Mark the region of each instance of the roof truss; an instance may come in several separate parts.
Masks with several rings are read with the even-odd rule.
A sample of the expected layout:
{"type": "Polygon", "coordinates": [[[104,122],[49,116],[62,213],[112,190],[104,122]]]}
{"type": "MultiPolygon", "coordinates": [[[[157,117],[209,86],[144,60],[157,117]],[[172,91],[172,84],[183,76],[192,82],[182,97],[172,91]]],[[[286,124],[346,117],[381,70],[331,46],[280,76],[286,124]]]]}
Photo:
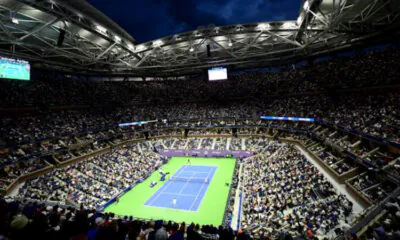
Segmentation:
{"type": "Polygon", "coordinates": [[[109,33],[99,31],[89,16],[84,16],[63,5],[49,1],[9,0],[2,0],[0,7],[0,53],[23,58],[36,62],[82,71],[118,74],[137,74],[183,72],[196,71],[205,67],[221,65],[241,65],[250,66],[260,64],[276,64],[284,60],[296,59],[327,52],[363,41],[384,33],[389,29],[394,29],[399,25],[400,5],[394,0],[309,0],[303,1],[298,21],[265,22],[218,27],[210,26],[136,45],[109,33]],[[66,32],[62,46],[56,47],[60,31],[66,32]],[[206,49],[210,48],[210,57],[206,49]]]}

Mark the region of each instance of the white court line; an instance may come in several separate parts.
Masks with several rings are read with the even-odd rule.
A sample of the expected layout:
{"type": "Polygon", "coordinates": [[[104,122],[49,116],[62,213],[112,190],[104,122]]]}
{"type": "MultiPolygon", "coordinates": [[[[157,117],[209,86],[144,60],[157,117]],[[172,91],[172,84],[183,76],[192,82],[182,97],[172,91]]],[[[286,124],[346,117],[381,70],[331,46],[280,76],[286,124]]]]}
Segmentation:
{"type": "Polygon", "coordinates": [[[163,207],[151,205],[144,204],[147,206],[153,207],[156,208],[168,209],[172,210],[176,210],[190,212],[198,212],[196,211],[188,210],[177,208],[163,207]]]}
{"type": "Polygon", "coordinates": [[[192,172],[192,176],[189,177],[189,179],[180,190],[178,194],[179,196],[182,192],[186,187],[190,181],[193,177],[193,173],[192,172]]]}
{"type": "MultiPolygon", "coordinates": [[[[183,173],[208,173],[210,172],[206,172],[192,171],[186,171],[183,173]]],[[[189,164],[189,166],[190,166],[190,165],[189,164]]]]}
{"type": "MultiPolygon", "coordinates": [[[[186,187],[189,182],[189,181],[185,183],[185,184],[177,194],[175,193],[163,192],[165,191],[163,190],[168,188],[168,186],[173,182],[168,180],[168,185],[164,185],[158,190],[161,190],[161,188],[164,188],[162,191],[158,191],[157,194],[150,203],[146,204],[143,205],[147,206],[154,207],[166,209],[174,209],[182,211],[192,212],[196,212],[198,211],[191,210],[193,206],[193,205],[198,198],[201,191],[206,183],[202,183],[200,190],[197,194],[198,195],[183,194],[181,193],[186,187]],[[184,196],[195,197],[195,199],[192,203],[191,207],[187,210],[182,209],[178,208],[163,207],[151,205],[163,194],[180,196],[184,196]]],[[[207,173],[207,177],[208,183],[210,182],[209,178],[210,172],[211,174],[214,170],[214,174],[218,168],[213,166],[210,171],[206,172],[189,171],[185,171],[183,170],[187,168],[187,166],[194,166],[192,165],[184,165],[172,176],[179,177],[182,171],[185,173],[187,173],[191,172],[192,174],[189,178],[189,180],[193,178],[193,174],[193,172],[196,176],[196,173],[207,173]]]]}
{"type": "Polygon", "coordinates": [[[191,205],[189,209],[191,210],[194,204],[198,198],[202,190],[206,184],[204,183],[203,183],[200,189],[195,197],[195,199],[193,200],[191,205]]]}
{"type": "Polygon", "coordinates": [[[172,195],[181,196],[195,197],[197,195],[187,194],[179,194],[175,193],[163,192],[162,194],[172,195]]]}
{"type": "MultiPolygon", "coordinates": [[[[191,210],[194,204],[198,198],[202,190],[206,184],[207,183],[203,183],[194,200],[191,205],[189,209],[191,210]]],[[[211,174],[214,170],[214,168],[212,168],[211,171],[208,172],[207,179],[209,182],[209,178],[210,172],[211,174]]],[[[204,196],[206,194],[203,194],[203,198],[204,196]]]]}
{"type": "MultiPolygon", "coordinates": [[[[157,198],[158,200],[158,198],[164,190],[165,189],[167,189],[168,187],[172,182],[173,181],[167,181],[169,182],[165,185],[161,186],[160,190],[159,188],[158,191],[155,193],[157,194],[150,203],[147,204],[151,206],[154,203],[157,198]],[[164,189],[162,189],[163,187],[164,189]]],[[[183,170],[186,166],[184,166],[178,170],[174,175],[179,172],[183,170]]]]}

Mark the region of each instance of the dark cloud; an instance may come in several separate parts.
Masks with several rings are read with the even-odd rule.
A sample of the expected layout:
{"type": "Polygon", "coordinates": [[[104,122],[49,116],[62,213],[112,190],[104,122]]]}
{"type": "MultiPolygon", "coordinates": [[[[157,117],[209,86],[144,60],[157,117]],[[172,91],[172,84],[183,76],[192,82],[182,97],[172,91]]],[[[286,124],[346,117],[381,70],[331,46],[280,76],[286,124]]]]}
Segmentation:
{"type": "Polygon", "coordinates": [[[195,29],[200,26],[206,26],[210,24],[221,25],[266,21],[283,20],[293,20],[297,18],[299,8],[302,1],[296,0],[86,0],[90,3],[104,13],[128,32],[139,42],[143,42],[178,33],[195,29]]]}

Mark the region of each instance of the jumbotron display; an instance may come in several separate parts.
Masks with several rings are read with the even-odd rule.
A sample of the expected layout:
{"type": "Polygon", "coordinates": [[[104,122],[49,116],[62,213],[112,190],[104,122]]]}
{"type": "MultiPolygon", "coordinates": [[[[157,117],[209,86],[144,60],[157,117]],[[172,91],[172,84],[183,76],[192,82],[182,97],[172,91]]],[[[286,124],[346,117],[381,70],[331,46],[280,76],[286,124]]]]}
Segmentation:
{"type": "Polygon", "coordinates": [[[0,78],[7,79],[21,80],[28,81],[30,80],[30,66],[29,62],[23,60],[13,59],[2,57],[0,57],[0,78]]]}
{"type": "Polygon", "coordinates": [[[228,79],[227,74],[227,68],[223,67],[218,67],[214,68],[210,68],[208,71],[208,75],[209,81],[227,80],[228,79]]]}

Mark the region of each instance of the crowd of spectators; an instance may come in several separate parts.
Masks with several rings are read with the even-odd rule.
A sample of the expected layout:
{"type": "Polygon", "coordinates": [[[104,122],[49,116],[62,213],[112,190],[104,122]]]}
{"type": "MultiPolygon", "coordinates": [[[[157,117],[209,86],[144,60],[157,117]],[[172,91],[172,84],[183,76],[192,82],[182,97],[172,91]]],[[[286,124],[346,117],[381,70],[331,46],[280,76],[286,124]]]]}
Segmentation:
{"type": "MultiPolygon", "coordinates": [[[[161,156],[157,155],[153,150],[174,148],[189,149],[197,148],[204,149],[215,149],[250,150],[260,153],[250,161],[246,162],[244,172],[244,193],[242,225],[244,229],[253,229],[249,234],[259,237],[277,237],[281,235],[300,236],[324,236],[333,229],[344,222],[351,211],[351,203],[343,196],[337,194],[332,186],[318,171],[310,162],[291,145],[268,140],[262,137],[228,138],[209,138],[166,138],[144,141],[112,150],[85,160],[51,172],[29,181],[20,190],[18,197],[32,201],[43,201],[58,204],[65,204],[69,203],[82,204],[91,209],[99,208],[123,190],[136,182],[144,179],[162,164],[161,156]]],[[[369,184],[363,184],[358,181],[350,181],[358,191],[362,192],[369,199],[382,199],[394,189],[393,185],[381,184],[377,181],[371,183],[363,174],[355,180],[361,179],[369,184]],[[379,184],[373,190],[367,188],[379,184]]],[[[325,161],[334,163],[332,167],[337,166],[340,162],[320,144],[310,140],[310,149],[315,151],[325,161]]],[[[237,179],[237,175],[232,182],[234,187],[230,195],[228,214],[232,215],[237,179]]],[[[213,228],[211,235],[216,235],[220,231],[234,233],[229,229],[213,228]]],[[[199,230],[203,234],[210,234],[199,230]]],[[[186,229],[185,236],[189,234],[186,229]]]]}
{"type": "Polygon", "coordinates": [[[367,189],[375,185],[379,184],[379,180],[377,178],[374,173],[370,172],[365,172],[361,174],[356,176],[349,180],[348,181],[349,184],[359,191],[362,191],[367,189]]]}
{"type": "MultiPolygon", "coordinates": [[[[43,104],[58,106],[73,105],[91,105],[91,111],[84,107],[79,110],[69,110],[53,112],[47,111],[20,117],[2,117],[0,131],[2,144],[15,144],[28,143],[40,140],[104,128],[115,127],[116,123],[154,119],[196,119],[228,117],[256,117],[261,114],[314,117],[332,124],[337,124],[350,129],[355,129],[367,134],[399,143],[399,91],[383,90],[386,94],[379,94],[380,90],[363,92],[359,88],[397,86],[399,77],[396,71],[388,71],[398,67],[397,58],[400,52],[399,48],[390,49],[344,58],[335,58],[326,62],[316,63],[309,66],[275,72],[256,71],[235,73],[230,81],[215,83],[196,80],[180,80],[168,82],[100,82],[78,79],[63,79],[59,76],[52,80],[48,75],[38,77],[27,83],[1,81],[0,93],[2,108],[28,106],[39,107],[43,104]],[[93,102],[98,106],[104,106],[103,99],[126,104],[131,99],[136,99],[141,105],[131,102],[135,107],[122,107],[124,104],[116,104],[122,108],[93,108],[93,102]],[[359,89],[350,95],[347,91],[354,88],[359,89]],[[336,94],[331,94],[333,88],[336,94]],[[257,100],[251,97],[257,95],[257,100]]],[[[209,122],[210,126],[229,125],[230,122],[209,122]]],[[[196,127],[196,121],[189,124],[196,127]]]]}
{"type": "Polygon", "coordinates": [[[241,240],[250,239],[249,235],[242,231],[236,232],[230,228],[218,227],[211,225],[205,225],[201,226],[193,223],[179,223],[168,221],[144,221],[135,219],[131,216],[123,216],[119,217],[111,213],[102,213],[90,208],[85,208],[82,204],[80,207],[54,206],[53,207],[35,202],[29,202],[7,201],[0,199],[0,237],[4,239],[21,240],[32,239],[55,240],[53,239],[65,240],[74,239],[107,240],[111,239],[120,240],[139,240],[156,239],[160,240],[175,239],[186,239],[190,240],[205,239],[213,239],[230,240],[237,239],[241,240]]]}
{"type": "Polygon", "coordinates": [[[162,81],[132,82],[121,81],[117,83],[105,81],[92,81],[84,77],[70,77],[52,72],[40,73],[33,73],[34,81],[25,83],[14,81],[1,83],[0,93],[2,106],[33,106],[48,105],[52,106],[63,105],[93,105],[107,103],[119,103],[130,104],[140,102],[164,102],[166,98],[171,102],[193,101],[229,98],[245,98],[250,95],[263,97],[272,95],[276,96],[282,93],[302,93],[320,91],[335,88],[345,89],[368,86],[379,86],[397,83],[399,76],[397,72],[392,69],[399,69],[398,59],[400,55],[400,49],[396,46],[379,51],[357,54],[347,57],[338,57],[325,61],[312,63],[305,67],[289,68],[284,67],[278,71],[248,71],[232,73],[230,77],[231,81],[221,81],[210,84],[201,76],[190,76],[185,80],[171,80],[167,83],[162,81]]]}
{"type": "Polygon", "coordinates": [[[400,107],[398,99],[400,94],[396,93],[378,94],[371,95],[369,94],[358,94],[331,96],[325,95],[301,97],[293,97],[281,99],[275,102],[273,107],[269,108],[264,113],[268,115],[287,116],[300,116],[315,117],[328,123],[335,125],[339,125],[345,128],[357,130],[366,134],[396,142],[399,142],[399,131],[400,119],[398,110],[400,107]]]}
{"type": "Polygon", "coordinates": [[[71,202],[78,204],[83,204],[91,208],[98,208],[102,206],[120,193],[125,189],[145,179],[163,163],[162,157],[150,151],[144,151],[140,153],[134,148],[126,146],[121,148],[111,150],[102,154],[90,157],[83,161],[58,169],[52,171],[35,179],[26,182],[24,187],[20,189],[18,196],[22,198],[43,201],[53,201],[65,204],[71,202]]]}
{"type": "Polygon", "coordinates": [[[391,193],[396,189],[396,185],[388,181],[382,181],[384,182],[380,182],[379,185],[373,188],[371,188],[363,192],[363,195],[370,201],[374,204],[376,204],[383,200],[391,193]]]}
{"type": "MultiPolygon", "coordinates": [[[[400,108],[398,101],[398,94],[389,94],[387,95],[376,95],[368,96],[369,102],[357,102],[355,98],[347,101],[342,98],[333,103],[326,97],[304,97],[296,99],[292,98],[282,99],[272,105],[265,106],[266,111],[252,110],[261,114],[283,116],[302,116],[315,117],[335,125],[339,125],[349,129],[354,129],[373,136],[391,141],[398,142],[400,119],[396,110],[400,108]]],[[[39,115],[15,118],[2,118],[1,133],[3,144],[16,144],[31,143],[43,140],[83,133],[95,133],[107,127],[113,132],[119,131],[123,132],[130,129],[118,129],[117,124],[123,117],[126,122],[147,119],[156,119],[161,117],[156,113],[148,117],[132,114],[146,108],[128,108],[109,112],[92,110],[87,112],[77,111],[69,111],[39,114],[39,115]]],[[[220,117],[224,115],[192,115],[181,107],[179,115],[175,114],[164,115],[164,117],[180,116],[184,118],[199,117],[220,117]]],[[[239,114],[241,110],[227,111],[221,109],[221,113],[232,116],[239,114]]],[[[174,126],[174,123],[161,123],[156,126],[152,125],[148,127],[161,127],[174,126]]],[[[264,122],[257,123],[269,127],[277,127],[275,122],[264,122]]],[[[211,122],[202,126],[207,127],[213,127],[221,122],[211,122]]],[[[200,109],[196,104],[190,104],[187,108],[200,109]]],[[[310,125],[298,125],[298,129],[307,129],[310,125]]],[[[229,130],[221,129],[220,133],[229,133],[229,130]]],[[[163,110],[169,110],[170,106],[164,106],[163,110]]],[[[281,122],[278,127],[286,127],[281,122]]],[[[107,136],[94,136],[101,139],[107,136]]],[[[251,103],[246,107],[253,109],[251,103]]],[[[243,129],[241,133],[245,134],[247,130],[243,129]]],[[[247,117],[255,117],[255,115],[247,115],[247,117]]],[[[145,109],[151,111],[151,107],[145,109]]],[[[196,125],[191,123],[191,127],[196,125]]],[[[181,127],[185,127],[182,123],[181,127]]]]}
{"type": "MultiPolygon", "coordinates": [[[[263,70],[238,72],[233,74],[228,81],[210,83],[195,75],[186,80],[137,82],[118,82],[92,81],[82,77],[72,78],[47,73],[35,76],[31,82],[0,81],[0,106],[7,113],[7,109],[15,107],[29,107],[34,110],[28,115],[22,110],[15,115],[2,114],[0,125],[0,189],[4,189],[21,176],[49,166],[52,162],[59,163],[106,146],[105,140],[115,141],[113,137],[133,132],[139,138],[168,134],[177,136],[219,134],[248,134],[267,133],[259,128],[225,128],[239,125],[260,126],[273,129],[268,132],[270,136],[293,137],[292,133],[278,133],[276,128],[294,128],[300,130],[311,130],[319,136],[360,157],[374,162],[393,161],[393,157],[365,147],[360,140],[338,132],[316,131],[318,124],[259,121],[259,115],[313,117],[331,125],[353,130],[392,142],[400,143],[400,114],[399,73],[392,70],[399,68],[400,48],[389,49],[343,58],[337,58],[303,67],[272,72],[263,70]],[[126,128],[118,128],[116,123],[167,118],[167,121],[126,128]],[[74,105],[70,110],[46,110],[52,107],[74,105]],[[48,158],[44,153],[54,153],[54,158],[48,158]]],[[[262,138],[173,138],[142,142],[134,146],[115,149],[48,173],[26,183],[18,194],[21,198],[49,202],[82,204],[90,208],[99,208],[126,188],[144,179],[162,164],[161,157],[152,150],[173,148],[182,149],[248,150],[262,153],[245,165],[244,192],[246,196],[243,207],[244,214],[242,225],[246,228],[256,227],[258,236],[277,236],[285,231],[294,236],[324,235],[341,223],[351,211],[351,203],[343,196],[336,194],[331,185],[293,146],[269,141],[262,138]]],[[[21,213],[14,208],[2,230],[3,235],[12,235],[17,239],[19,234],[29,233],[36,224],[42,224],[47,217],[51,226],[37,228],[46,234],[61,230],[61,226],[68,228],[74,221],[87,227],[82,233],[87,234],[87,230],[97,230],[106,234],[126,235],[129,231],[115,231],[116,226],[123,229],[134,221],[125,219],[112,220],[113,216],[107,215],[90,220],[89,214],[99,214],[93,211],[69,209],[69,215],[63,210],[46,212],[42,206],[29,204],[29,213],[21,213]],[[13,232],[12,220],[16,215],[24,224],[27,218],[34,220],[21,227],[27,231],[13,232]],[[34,215],[35,211],[46,214],[34,215]],[[74,220],[72,213],[79,218],[74,220]]],[[[373,202],[380,201],[394,189],[393,185],[383,183],[367,171],[346,182],[373,202]]],[[[325,145],[311,141],[309,149],[331,168],[340,175],[355,169],[356,164],[330,154],[325,145]]],[[[139,229],[131,236],[145,236],[155,228],[162,229],[168,227],[170,234],[194,234],[189,228],[180,230],[184,224],[155,225],[141,222],[139,229]]],[[[234,236],[231,230],[207,226],[200,231],[198,226],[191,226],[194,232],[217,235],[221,238],[234,236]]],[[[397,174],[400,168],[397,160],[388,170],[397,174]]],[[[0,206],[8,210],[16,206],[2,202],[0,206]]]]}
{"type": "MultiPolygon", "coordinates": [[[[238,106],[234,102],[230,105],[236,109],[228,110],[222,107],[220,111],[208,112],[208,105],[200,106],[196,104],[186,104],[182,106],[145,107],[125,108],[112,111],[99,110],[81,111],[69,111],[46,113],[15,118],[1,118],[2,123],[0,129],[3,145],[17,145],[36,142],[57,137],[65,137],[74,134],[90,133],[95,134],[100,130],[110,129],[111,132],[106,135],[96,135],[95,138],[104,138],[116,132],[132,131],[132,128],[118,129],[116,123],[143,120],[179,117],[184,119],[193,118],[206,118],[210,117],[239,116],[242,112],[241,108],[249,109],[253,114],[243,116],[257,118],[256,115],[299,116],[315,117],[328,123],[342,126],[348,129],[354,129],[373,136],[399,143],[399,132],[400,118],[396,110],[400,108],[398,101],[399,95],[395,94],[359,96],[344,97],[334,100],[328,96],[300,97],[283,98],[271,104],[266,104],[261,108],[256,107],[250,102],[242,103],[238,106]],[[191,111],[196,108],[196,112],[191,111]]],[[[186,124],[178,122],[152,124],[147,127],[175,127],[177,123],[181,127],[206,127],[230,126],[236,123],[211,121],[213,122],[190,122],[186,124]]],[[[277,127],[277,123],[264,121],[256,123],[270,127],[277,127]]],[[[297,128],[304,130],[308,129],[310,125],[298,124],[297,128]]],[[[229,133],[229,129],[220,129],[219,133],[229,133]]],[[[241,134],[247,134],[249,130],[242,129],[241,134]]],[[[285,124],[279,123],[278,126],[284,128],[285,124]]]]}
{"type": "Polygon", "coordinates": [[[327,151],[323,151],[318,154],[316,154],[320,160],[321,160],[329,167],[340,176],[340,175],[345,174],[356,169],[358,167],[357,166],[353,161],[339,157],[333,155],[331,152],[327,151]]]}
{"type": "Polygon", "coordinates": [[[284,232],[294,237],[302,236],[306,237],[321,236],[325,236],[333,229],[346,219],[352,213],[352,203],[344,196],[337,193],[331,183],[324,178],[323,176],[294,146],[282,143],[275,143],[269,145],[266,152],[252,159],[245,164],[244,180],[243,192],[244,190],[242,225],[246,228],[253,228],[257,229],[258,235],[262,237],[278,237],[284,232]]]}

